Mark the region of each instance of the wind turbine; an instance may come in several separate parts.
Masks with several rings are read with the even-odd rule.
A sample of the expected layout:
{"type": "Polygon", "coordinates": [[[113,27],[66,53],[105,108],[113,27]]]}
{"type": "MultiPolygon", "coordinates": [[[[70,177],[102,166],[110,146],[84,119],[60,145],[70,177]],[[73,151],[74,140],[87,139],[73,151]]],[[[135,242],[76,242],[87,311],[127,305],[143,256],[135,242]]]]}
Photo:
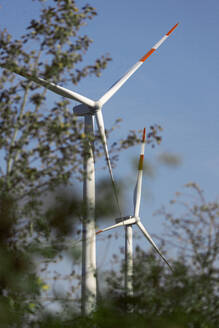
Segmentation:
{"type": "MultiPolygon", "coordinates": [[[[158,49],[163,42],[168,38],[178,25],[177,23],[142,57],[132,66],[130,70],[115,83],[108,90],[99,100],[95,101],[80,94],[48,81],[33,74],[29,74],[25,70],[18,67],[13,63],[0,64],[0,66],[9,70],[52,91],[57,94],[69,99],[78,101],[81,104],[73,108],[75,115],[80,116],[84,116],[85,128],[86,134],[94,135],[94,117],[95,117],[103,146],[106,160],[112,182],[116,200],[119,207],[118,198],[115,185],[107,144],[103,118],[102,111],[103,106],[121,87],[135,72],[150,56],[154,52],[158,49]]],[[[82,310],[84,314],[89,313],[94,306],[96,297],[96,240],[94,211],[95,205],[95,185],[94,164],[93,147],[89,140],[89,156],[85,156],[84,161],[85,175],[84,179],[83,198],[86,205],[86,217],[83,221],[83,243],[82,266],[82,310]]]]}
{"type": "Polygon", "coordinates": [[[134,212],[132,216],[121,217],[116,219],[116,224],[101,230],[97,231],[96,234],[98,234],[118,227],[125,226],[125,288],[127,296],[131,296],[133,293],[132,277],[133,275],[133,250],[132,243],[133,245],[132,236],[132,226],[137,225],[151,245],[159,255],[165,262],[172,271],[172,269],[166,258],[162,254],[156,245],[146,229],[142,223],[139,215],[140,207],[141,195],[142,183],[143,169],[144,153],[146,138],[146,131],[144,127],[141,145],[141,151],[139,159],[138,168],[138,172],[136,185],[134,191],[134,195],[133,199],[134,205],[134,212]]]}

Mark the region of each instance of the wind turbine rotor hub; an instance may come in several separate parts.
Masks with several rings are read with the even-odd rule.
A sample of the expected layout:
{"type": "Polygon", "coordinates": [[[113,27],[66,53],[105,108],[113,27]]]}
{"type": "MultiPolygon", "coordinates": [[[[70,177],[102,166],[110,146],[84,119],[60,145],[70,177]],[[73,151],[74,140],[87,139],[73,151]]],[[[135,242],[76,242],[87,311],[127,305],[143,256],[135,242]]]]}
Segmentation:
{"type": "Polygon", "coordinates": [[[77,116],[96,115],[95,114],[99,109],[99,107],[91,107],[87,105],[83,104],[82,104],[75,106],[73,109],[74,114],[77,116]]]}

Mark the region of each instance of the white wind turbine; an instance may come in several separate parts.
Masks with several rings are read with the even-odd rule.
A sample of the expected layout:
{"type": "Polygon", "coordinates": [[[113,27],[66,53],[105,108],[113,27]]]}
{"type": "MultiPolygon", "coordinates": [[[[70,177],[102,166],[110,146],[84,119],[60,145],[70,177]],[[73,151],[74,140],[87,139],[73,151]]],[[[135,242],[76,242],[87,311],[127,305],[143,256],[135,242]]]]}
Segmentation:
{"type": "MultiPolygon", "coordinates": [[[[80,116],[84,116],[85,126],[85,134],[93,136],[94,134],[94,115],[96,120],[103,146],[107,164],[111,178],[116,199],[118,205],[118,199],[107,145],[103,118],[102,111],[102,107],[121,87],[148,58],[153,52],[157,50],[160,46],[169,36],[178,25],[177,23],[134,65],[132,66],[130,70],[115,83],[112,86],[99,100],[95,101],[88,98],[78,93],[57,85],[42,78],[30,74],[13,64],[0,64],[0,67],[8,69],[19,75],[44,87],[52,91],[57,94],[69,99],[78,101],[81,104],[73,108],[75,115],[80,116]]],[[[84,159],[84,164],[85,172],[83,192],[83,198],[86,205],[86,218],[84,218],[83,227],[83,243],[82,266],[82,310],[85,314],[90,312],[94,307],[96,296],[96,244],[95,221],[94,213],[95,205],[95,186],[94,163],[93,148],[90,143],[89,152],[89,156],[84,159]]]]}
{"type": "Polygon", "coordinates": [[[162,254],[154,242],[151,237],[142,223],[139,215],[140,207],[141,196],[142,182],[143,171],[144,151],[146,139],[146,131],[144,127],[141,145],[141,151],[138,166],[138,173],[136,185],[134,191],[134,195],[133,199],[134,205],[134,212],[132,216],[123,217],[116,219],[116,224],[101,230],[97,231],[96,234],[98,234],[118,227],[125,226],[125,288],[127,295],[131,296],[133,293],[132,277],[133,275],[133,251],[132,230],[132,226],[136,224],[141,231],[152,246],[159,255],[165,262],[172,271],[172,269],[166,258],[162,254]]]}

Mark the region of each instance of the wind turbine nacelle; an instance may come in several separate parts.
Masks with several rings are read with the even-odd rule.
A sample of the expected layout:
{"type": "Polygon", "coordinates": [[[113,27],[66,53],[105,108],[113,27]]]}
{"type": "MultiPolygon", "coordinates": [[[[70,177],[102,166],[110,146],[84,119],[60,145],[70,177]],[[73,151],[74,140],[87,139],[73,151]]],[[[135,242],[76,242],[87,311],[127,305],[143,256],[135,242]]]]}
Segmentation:
{"type": "Polygon", "coordinates": [[[93,115],[95,114],[95,109],[84,104],[82,104],[75,106],[73,109],[73,111],[76,116],[80,116],[93,115]]]}
{"type": "Polygon", "coordinates": [[[118,223],[128,220],[132,218],[132,216],[124,216],[126,217],[117,218],[116,217],[115,222],[118,223]]]}

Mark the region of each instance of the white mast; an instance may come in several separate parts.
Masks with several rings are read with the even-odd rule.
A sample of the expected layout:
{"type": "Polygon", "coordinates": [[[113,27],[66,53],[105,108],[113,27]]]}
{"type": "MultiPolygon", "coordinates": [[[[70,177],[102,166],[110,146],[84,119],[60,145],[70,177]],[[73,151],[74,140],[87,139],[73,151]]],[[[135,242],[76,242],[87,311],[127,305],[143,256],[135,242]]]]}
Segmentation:
{"type": "Polygon", "coordinates": [[[92,115],[88,114],[84,117],[85,127],[85,133],[88,138],[84,156],[84,173],[83,196],[84,211],[82,226],[82,279],[81,296],[82,302],[81,307],[83,315],[87,315],[92,312],[95,308],[96,302],[96,244],[95,221],[95,172],[94,159],[93,146],[90,140],[93,140],[94,132],[94,120],[92,115]]]}
{"type": "Polygon", "coordinates": [[[126,226],[125,227],[125,286],[126,296],[128,296],[128,297],[133,295],[133,230],[132,225],[128,225],[126,226]]]}

